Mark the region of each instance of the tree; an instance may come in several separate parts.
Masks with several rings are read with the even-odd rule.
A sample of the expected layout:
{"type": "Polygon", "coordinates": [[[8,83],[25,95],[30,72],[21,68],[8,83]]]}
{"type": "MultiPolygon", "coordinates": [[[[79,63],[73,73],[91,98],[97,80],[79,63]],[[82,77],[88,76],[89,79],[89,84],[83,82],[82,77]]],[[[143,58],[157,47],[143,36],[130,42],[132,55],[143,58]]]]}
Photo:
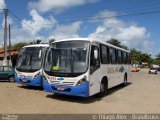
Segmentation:
{"type": "Polygon", "coordinates": [[[18,51],[20,51],[22,47],[26,46],[26,45],[39,44],[40,44],[42,40],[38,39],[36,40],[35,40],[29,43],[23,42],[21,42],[14,44],[12,48],[18,51]]]}
{"type": "Polygon", "coordinates": [[[22,47],[26,46],[27,45],[29,44],[25,42],[20,42],[15,44],[14,44],[12,48],[18,51],[20,51],[22,47]]]}
{"type": "Polygon", "coordinates": [[[106,42],[109,43],[118,47],[121,47],[121,43],[116,39],[113,38],[110,40],[106,42]]]}
{"type": "Polygon", "coordinates": [[[160,62],[160,53],[156,55],[156,60],[159,60],[160,62]]]}
{"type": "Polygon", "coordinates": [[[156,60],[157,59],[152,59],[152,64],[156,65],[160,65],[160,61],[156,60]]]}
{"type": "Polygon", "coordinates": [[[106,42],[108,43],[118,47],[128,50],[128,47],[121,44],[121,42],[116,39],[113,38],[110,40],[106,42]]]}
{"type": "Polygon", "coordinates": [[[141,56],[141,62],[146,62],[150,65],[152,61],[151,55],[146,53],[142,53],[141,56]]]}
{"type": "Polygon", "coordinates": [[[156,57],[152,62],[152,64],[160,65],[160,53],[156,55],[156,57]]]}
{"type": "Polygon", "coordinates": [[[141,62],[141,52],[137,50],[134,48],[130,50],[131,56],[131,57],[133,64],[140,64],[141,62]]]}
{"type": "Polygon", "coordinates": [[[142,62],[145,62],[149,64],[149,66],[152,62],[151,54],[143,53],[142,52],[137,50],[134,48],[130,50],[131,54],[131,57],[133,64],[142,64],[142,62]]]}
{"type": "Polygon", "coordinates": [[[43,41],[39,39],[38,39],[29,43],[30,44],[39,44],[43,41]]]}
{"type": "Polygon", "coordinates": [[[50,39],[49,41],[49,45],[50,44],[56,40],[54,39],[50,39]]]}

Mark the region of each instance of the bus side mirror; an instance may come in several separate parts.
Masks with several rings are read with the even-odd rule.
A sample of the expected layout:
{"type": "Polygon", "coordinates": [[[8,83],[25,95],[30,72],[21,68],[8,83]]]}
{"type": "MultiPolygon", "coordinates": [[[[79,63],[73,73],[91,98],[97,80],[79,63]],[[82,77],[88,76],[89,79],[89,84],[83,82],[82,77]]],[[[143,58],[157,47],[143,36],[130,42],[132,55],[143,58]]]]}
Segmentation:
{"type": "Polygon", "coordinates": [[[98,57],[98,51],[96,50],[94,50],[94,59],[96,59],[97,61],[98,57]]]}

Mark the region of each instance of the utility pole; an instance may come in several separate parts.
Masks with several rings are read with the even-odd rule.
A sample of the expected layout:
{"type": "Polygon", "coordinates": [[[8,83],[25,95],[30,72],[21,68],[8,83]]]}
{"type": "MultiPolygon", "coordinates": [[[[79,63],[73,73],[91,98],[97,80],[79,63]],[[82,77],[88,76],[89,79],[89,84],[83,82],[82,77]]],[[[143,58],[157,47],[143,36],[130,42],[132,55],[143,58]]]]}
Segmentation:
{"type": "Polygon", "coordinates": [[[10,23],[9,26],[9,54],[10,64],[8,64],[12,66],[11,53],[11,34],[10,27],[10,23]]]}
{"type": "Polygon", "coordinates": [[[7,65],[7,19],[8,13],[8,9],[3,9],[5,22],[4,25],[4,59],[3,64],[4,66],[7,65]]]}

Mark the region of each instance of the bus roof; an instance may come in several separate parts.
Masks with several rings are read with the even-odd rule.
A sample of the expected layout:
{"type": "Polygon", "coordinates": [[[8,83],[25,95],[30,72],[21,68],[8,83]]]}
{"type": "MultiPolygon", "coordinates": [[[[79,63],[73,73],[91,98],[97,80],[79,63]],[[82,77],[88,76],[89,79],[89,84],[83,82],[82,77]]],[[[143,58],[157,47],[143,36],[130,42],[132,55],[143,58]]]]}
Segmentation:
{"type": "Polygon", "coordinates": [[[95,42],[97,42],[101,44],[107,45],[107,46],[115,48],[129,53],[129,51],[119,47],[113,45],[102,41],[100,40],[95,39],[91,38],[66,38],[68,39],[63,39],[54,41],[53,43],[67,41],[72,41],[79,40],[84,41],[88,41],[92,43],[95,42]]]}
{"type": "Polygon", "coordinates": [[[31,45],[28,45],[23,47],[23,48],[28,47],[48,47],[50,45],[48,44],[35,44],[31,45]]]}

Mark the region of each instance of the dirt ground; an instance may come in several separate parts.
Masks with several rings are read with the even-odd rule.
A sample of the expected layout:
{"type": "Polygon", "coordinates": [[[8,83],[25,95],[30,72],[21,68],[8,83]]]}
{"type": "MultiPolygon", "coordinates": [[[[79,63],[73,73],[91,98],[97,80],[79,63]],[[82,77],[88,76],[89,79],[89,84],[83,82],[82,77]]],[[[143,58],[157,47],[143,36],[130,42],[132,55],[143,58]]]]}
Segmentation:
{"type": "Polygon", "coordinates": [[[65,96],[62,95],[56,96],[51,93],[47,93],[42,90],[42,88],[28,87],[19,85],[14,83],[4,82],[0,82],[0,113],[7,113],[20,114],[24,113],[27,114],[31,113],[38,114],[36,113],[47,114],[51,114],[62,113],[60,114],[66,113],[64,114],[73,113],[86,113],[84,114],[91,113],[146,113],[160,113],[160,72],[156,75],[152,75],[148,74],[148,70],[141,70],[140,72],[134,73],[133,74],[132,83],[130,83],[125,87],[118,86],[110,90],[110,94],[102,98],[99,98],[95,96],[87,98],[81,98],[77,97],[65,96]]]}

